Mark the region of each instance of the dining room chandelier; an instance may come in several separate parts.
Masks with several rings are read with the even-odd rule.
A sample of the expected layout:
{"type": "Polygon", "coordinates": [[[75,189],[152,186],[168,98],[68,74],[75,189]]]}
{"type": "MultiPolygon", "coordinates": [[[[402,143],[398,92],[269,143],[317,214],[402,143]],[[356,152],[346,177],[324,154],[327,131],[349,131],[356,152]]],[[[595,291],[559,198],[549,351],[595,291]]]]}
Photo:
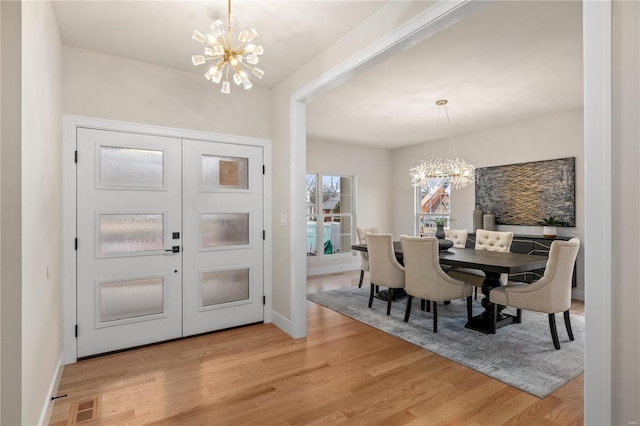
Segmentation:
{"type": "Polygon", "coordinates": [[[448,100],[443,99],[436,101],[436,105],[442,107],[446,115],[449,132],[449,139],[454,153],[454,157],[446,158],[433,157],[433,150],[431,159],[421,161],[417,166],[410,168],[410,175],[413,187],[424,186],[430,178],[443,178],[448,180],[451,187],[455,189],[460,189],[465,187],[475,181],[475,166],[458,157],[451,132],[451,124],[447,107],[448,100]]]}
{"type": "Polygon", "coordinates": [[[229,94],[231,89],[229,78],[231,74],[234,83],[238,86],[242,84],[245,90],[250,89],[253,85],[249,78],[248,71],[259,79],[263,77],[264,71],[254,66],[259,62],[258,56],[262,55],[264,51],[263,46],[251,43],[258,33],[255,29],[241,31],[238,35],[238,43],[233,45],[232,30],[234,22],[231,12],[231,0],[228,0],[228,9],[226,29],[224,22],[220,19],[216,19],[210,26],[210,33],[205,35],[196,30],[191,37],[204,45],[204,55],[192,55],[192,61],[195,67],[204,64],[208,61],[218,61],[203,75],[209,80],[218,84],[222,81],[221,93],[229,94]]]}

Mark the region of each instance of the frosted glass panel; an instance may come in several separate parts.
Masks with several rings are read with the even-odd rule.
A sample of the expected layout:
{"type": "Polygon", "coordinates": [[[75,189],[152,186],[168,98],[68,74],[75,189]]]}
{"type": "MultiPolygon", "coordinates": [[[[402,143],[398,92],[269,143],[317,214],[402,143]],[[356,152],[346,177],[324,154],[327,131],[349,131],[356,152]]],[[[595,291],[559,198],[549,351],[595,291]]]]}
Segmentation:
{"type": "Polygon", "coordinates": [[[111,214],[107,215],[100,215],[100,254],[124,253],[146,251],[163,250],[163,215],[159,214],[155,215],[118,215],[111,214]]]}
{"type": "Polygon", "coordinates": [[[163,151],[115,147],[102,146],[100,152],[100,183],[104,186],[131,187],[138,187],[163,188],[163,151]]]}
{"type": "Polygon", "coordinates": [[[163,291],[164,279],[160,277],[144,279],[104,283],[100,283],[100,323],[118,320],[145,316],[163,313],[163,291]]]}
{"type": "Polygon", "coordinates": [[[217,213],[213,214],[202,214],[202,224],[201,247],[213,247],[239,245],[247,245],[249,242],[249,213],[217,213]]]}
{"type": "Polygon", "coordinates": [[[249,269],[240,269],[238,270],[216,271],[204,272],[201,274],[202,296],[202,307],[249,299],[249,269]]]}
{"type": "Polygon", "coordinates": [[[206,190],[213,191],[233,189],[248,189],[248,158],[222,157],[207,155],[202,155],[201,162],[202,173],[201,178],[201,189],[206,190]]]}

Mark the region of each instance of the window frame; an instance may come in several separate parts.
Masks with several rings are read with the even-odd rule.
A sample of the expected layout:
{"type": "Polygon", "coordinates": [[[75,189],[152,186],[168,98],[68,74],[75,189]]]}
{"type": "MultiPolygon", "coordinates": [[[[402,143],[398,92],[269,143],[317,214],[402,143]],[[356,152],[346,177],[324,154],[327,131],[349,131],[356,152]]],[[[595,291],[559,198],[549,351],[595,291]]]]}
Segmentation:
{"type": "MultiPolygon", "coordinates": [[[[451,188],[450,183],[447,178],[428,178],[428,183],[422,186],[414,187],[414,234],[420,236],[428,235],[432,236],[435,235],[436,227],[432,222],[426,222],[430,219],[438,217],[447,217],[448,219],[444,229],[449,229],[450,227],[452,214],[451,203],[451,188]],[[431,185],[443,187],[442,188],[444,192],[443,197],[449,201],[446,205],[448,212],[422,212],[422,200],[424,197],[421,192],[423,188],[430,186],[431,185]],[[433,182],[437,180],[441,182],[433,182]]],[[[439,202],[438,206],[443,205],[443,202],[439,202]]]]}
{"type": "MultiPolygon", "coordinates": [[[[325,259],[332,259],[344,257],[351,255],[351,249],[355,236],[356,201],[355,198],[356,178],[355,174],[335,173],[310,172],[306,174],[306,225],[307,239],[306,248],[307,258],[320,260],[325,259]],[[325,193],[323,183],[325,178],[338,178],[340,186],[339,193],[340,198],[339,203],[343,202],[345,197],[350,197],[350,212],[326,212],[323,210],[324,198],[325,193]],[[325,223],[345,223],[341,218],[347,219],[349,224],[350,229],[346,232],[340,232],[337,239],[340,240],[340,246],[345,245],[345,247],[340,247],[338,251],[334,251],[330,254],[325,254],[325,223]],[[309,189],[309,176],[315,176],[315,203],[311,203],[311,195],[309,189]],[[315,236],[309,237],[309,225],[315,220],[315,236]],[[348,179],[349,183],[348,193],[343,188],[343,179],[348,179]],[[322,249],[318,248],[319,242],[318,235],[323,234],[322,243],[322,249]],[[314,245],[309,243],[309,238],[315,238],[315,252],[312,252],[314,245]],[[338,221],[333,220],[340,217],[338,221]]],[[[333,241],[331,233],[328,241],[333,241]]],[[[331,247],[335,247],[334,243],[331,247]]]]}

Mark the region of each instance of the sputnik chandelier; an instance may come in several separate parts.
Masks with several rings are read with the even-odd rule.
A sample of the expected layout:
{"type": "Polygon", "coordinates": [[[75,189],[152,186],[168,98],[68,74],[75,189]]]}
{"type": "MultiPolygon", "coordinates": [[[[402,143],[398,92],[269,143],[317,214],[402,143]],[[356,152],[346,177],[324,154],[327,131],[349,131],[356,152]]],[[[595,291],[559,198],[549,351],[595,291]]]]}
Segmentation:
{"type": "Polygon", "coordinates": [[[475,181],[475,167],[463,159],[458,158],[452,138],[451,131],[451,123],[446,105],[448,100],[437,100],[436,105],[440,106],[444,109],[446,116],[450,135],[449,138],[453,148],[454,158],[433,158],[433,151],[432,158],[428,161],[423,160],[420,164],[410,169],[410,176],[414,187],[424,186],[429,178],[447,178],[452,188],[457,189],[463,188],[475,181]]]}
{"type": "Polygon", "coordinates": [[[204,50],[204,55],[192,55],[192,61],[195,66],[204,64],[208,61],[214,60],[218,62],[203,75],[210,81],[219,84],[223,78],[221,93],[230,94],[229,76],[232,72],[232,78],[236,85],[242,84],[245,90],[250,89],[253,85],[246,71],[247,69],[260,80],[263,76],[265,71],[253,66],[259,62],[258,56],[262,55],[264,51],[263,46],[250,43],[257,35],[257,31],[253,28],[248,31],[241,31],[238,36],[238,45],[232,46],[232,30],[234,23],[231,13],[231,0],[228,0],[228,11],[226,32],[223,20],[216,19],[210,27],[211,32],[205,35],[196,30],[193,34],[192,38],[205,45],[204,50]]]}

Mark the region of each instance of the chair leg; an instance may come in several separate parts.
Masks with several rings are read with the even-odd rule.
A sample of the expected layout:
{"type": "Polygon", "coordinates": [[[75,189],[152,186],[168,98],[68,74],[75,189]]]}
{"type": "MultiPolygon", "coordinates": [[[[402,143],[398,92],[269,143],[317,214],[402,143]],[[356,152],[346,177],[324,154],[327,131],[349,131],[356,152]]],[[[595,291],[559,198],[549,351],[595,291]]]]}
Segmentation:
{"type": "Polygon", "coordinates": [[[564,318],[565,324],[569,338],[572,341],[574,341],[574,337],[572,331],[569,314],[569,310],[566,310],[564,313],[564,318]]]}
{"type": "Polygon", "coordinates": [[[444,301],[443,304],[446,305],[450,305],[451,302],[447,300],[448,301],[444,301]]]}
{"type": "Polygon", "coordinates": [[[370,294],[368,306],[370,308],[372,307],[372,303],[374,295],[375,290],[375,286],[372,282],[370,285],[370,294]]]}
{"type": "Polygon", "coordinates": [[[467,306],[467,321],[470,322],[472,318],[472,298],[473,297],[469,296],[466,298],[467,306]]]}
{"type": "Polygon", "coordinates": [[[474,300],[477,300],[478,287],[474,287],[474,300]]]}
{"type": "Polygon", "coordinates": [[[426,307],[425,306],[425,299],[422,299],[420,300],[421,304],[420,309],[421,311],[425,311],[426,307]]]}
{"type": "Polygon", "coordinates": [[[359,282],[358,287],[359,288],[361,288],[363,283],[364,273],[366,271],[362,270],[361,269],[359,282]]]}
{"type": "Polygon", "coordinates": [[[390,315],[391,305],[393,297],[394,299],[393,292],[393,288],[389,288],[388,291],[387,310],[387,315],[390,315]]]}
{"type": "Polygon", "coordinates": [[[522,309],[519,309],[518,307],[517,311],[516,318],[515,322],[517,323],[521,323],[522,321],[522,309]]]}
{"type": "Polygon", "coordinates": [[[409,295],[407,295],[406,307],[404,319],[404,322],[408,322],[411,310],[412,300],[413,296],[409,295]]]}
{"type": "Polygon", "coordinates": [[[437,303],[436,301],[432,301],[433,307],[433,332],[436,333],[437,333],[437,303]]]}
{"type": "Polygon", "coordinates": [[[491,334],[496,334],[497,328],[497,322],[498,308],[498,304],[494,303],[492,304],[491,327],[491,334]]]}
{"type": "Polygon", "coordinates": [[[560,350],[560,346],[557,331],[555,319],[555,314],[551,313],[549,315],[548,313],[549,319],[549,324],[553,342],[556,350],[560,350]]]}
{"type": "Polygon", "coordinates": [[[431,302],[430,300],[426,300],[425,303],[426,307],[426,311],[427,313],[431,312],[431,302]]]}

